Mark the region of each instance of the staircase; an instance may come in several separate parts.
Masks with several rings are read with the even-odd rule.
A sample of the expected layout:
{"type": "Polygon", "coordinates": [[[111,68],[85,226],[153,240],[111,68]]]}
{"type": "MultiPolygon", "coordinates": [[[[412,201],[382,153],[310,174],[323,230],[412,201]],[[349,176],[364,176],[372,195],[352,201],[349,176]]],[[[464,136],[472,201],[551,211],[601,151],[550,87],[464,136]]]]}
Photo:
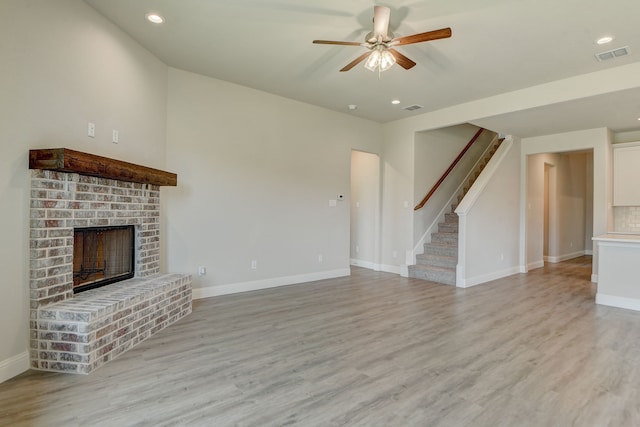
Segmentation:
{"type": "Polygon", "coordinates": [[[503,140],[498,138],[493,144],[471,174],[467,183],[461,191],[457,198],[457,202],[451,206],[451,211],[444,214],[444,222],[439,223],[437,232],[431,234],[431,243],[424,243],[424,253],[416,256],[416,265],[409,266],[409,277],[450,285],[456,285],[456,268],[458,257],[458,216],[455,212],[456,207],[464,197],[494,154],[503,140]]]}

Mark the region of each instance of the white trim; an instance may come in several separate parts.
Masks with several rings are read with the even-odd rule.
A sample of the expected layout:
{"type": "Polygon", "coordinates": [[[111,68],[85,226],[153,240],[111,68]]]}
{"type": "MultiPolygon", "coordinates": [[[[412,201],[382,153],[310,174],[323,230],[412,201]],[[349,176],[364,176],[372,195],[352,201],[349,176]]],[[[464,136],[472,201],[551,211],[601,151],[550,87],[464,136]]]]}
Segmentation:
{"type": "Polygon", "coordinates": [[[459,285],[457,282],[457,286],[463,288],[467,288],[475,286],[516,274],[520,273],[520,267],[516,266],[504,270],[491,273],[486,275],[473,277],[468,279],[461,279],[459,285]]]}
{"type": "Polygon", "coordinates": [[[456,266],[456,286],[459,287],[464,287],[465,281],[464,276],[465,278],[465,268],[463,264],[458,263],[456,266]]]}
{"type": "Polygon", "coordinates": [[[640,299],[633,298],[629,298],[597,293],[595,302],[597,304],[615,307],[633,310],[640,311],[640,299]]]}
{"type": "Polygon", "coordinates": [[[379,266],[379,271],[396,274],[400,275],[402,271],[402,266],[392,265],[386,265],[382,264],[380,265],[379,266]]]}
{"type": "Polygon", "coordinates": [[[458,214],[458,258],[456,266],[456,286],[461,287],[465,287],[466,279],[466,222],[467,212],[462,212],[458,214]]]}
{"type": "Polygon", "coordinates": [[[193,289],[193,300],[223,295],[239,293],[271,288],[275,287],[299,284],[303,283],[348,276],[351,275],[350,268],[327,271],[268,279],[228,284],[193,289]]]}
{"type": "Polygon", "coordinates": [[[622,148],[629,148],[636,147],[640,146],[640,141],[632,141],[634,142],[619,143],[615,143],[613,147],[613,148],[617,149],[622,148]]]}
{"type": "Polygon", "coordinates": [[[580,257],[586,255],[586,251],[582,250],[583,251],[579,251],[571,253],[558,256],[552,256],[544,257],[544,261],[551,263],[557,263],[561,262],[580,257]]]}
{"type": "Polygon", "coordinates": [[[19,354],[8,359],[0,361],[0,383],[1,383],[22,373],[30,369],[29,351],[24,352],[19,354]]]}
{"type": "Polygon", "coordinates": [[[591,281],[592,283],[596,283],[597,285],[598,281],[598,274],[592,274],[591,277],[591,281]]]}
{"type": "Polygon", "coordinates": [[[374,263],[374,262],[356,259],[351,258],[353,259],[350,259],[350,265],[365,268],[376,271],[380,271],[380,267],[379,264],[374,263]]]}
{"type": "Polygon", "coordinates": [[[523,272],[527,272],[530,270],[536,269],[539,268],[544,267],[544,260],[540,260],[540,261],[533,262],[528,264],[527,267],[527,271],[526,271],[523,272]]]}
{"type": "Polygon", "coordinates": [[[377,264],[372,262],[354,259],[350,260],[351,265],[369,269],[371,270],[397,274],[403,277],[408,277],[408,265],[403,264],[398,266],[393,265],[377,264]]]}
{"type": "Polygon", "coordinates": [[[585,250],[584,253],[585,256],[592,256],[593,254],[593,250],[585,250]]]}
{"type": "Polygon", "coordinates": [[[406,264],[402,264],[404,265],[400,265],[400,276],[403,277],[408,278],[409,276],[409,266],[406,264]]]}

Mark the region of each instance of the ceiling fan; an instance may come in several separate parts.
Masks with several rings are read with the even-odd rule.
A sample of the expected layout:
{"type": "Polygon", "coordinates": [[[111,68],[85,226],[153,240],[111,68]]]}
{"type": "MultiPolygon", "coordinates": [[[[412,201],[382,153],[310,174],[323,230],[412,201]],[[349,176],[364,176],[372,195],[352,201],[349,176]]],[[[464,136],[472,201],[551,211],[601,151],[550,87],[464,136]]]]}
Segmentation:
{"type": "Polygon", "coordinates": [[[416,63],[401,53],[394,49],[394,47],[451,37],[451,28],[447,28],[396,38],[389,30],[390,8],[382,6],[374,6],[373,31],[367,34],[363,43],[343,41],[313,40],[313,44],[324,44],[354,46],[362,46],[369,50],[358,57],[340,70],[342,72],[348,71],[358,64],[366,59],[365,68],[375,72],[376,68],[380,71],[385,71],[395,64],[396,62],[405,69],[409,69],[416,65],[416,63]]]}

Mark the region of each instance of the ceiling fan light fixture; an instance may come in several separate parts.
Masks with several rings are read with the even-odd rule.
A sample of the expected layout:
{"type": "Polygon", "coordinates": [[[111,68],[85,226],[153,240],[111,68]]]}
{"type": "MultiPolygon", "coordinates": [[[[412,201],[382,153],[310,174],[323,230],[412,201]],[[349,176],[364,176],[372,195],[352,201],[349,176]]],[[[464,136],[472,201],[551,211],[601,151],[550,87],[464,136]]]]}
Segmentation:
{"type": "Polygon", "coordinates": [[[375,71],[378,66],[380,65],[381,55],[380,50],[376,49],[371,52],[371,53],[366,60],[364,66],[367,69],[371,71],[375,71]]]}
{"type": "Polygon", "coordinates": [[[380,64],[379,66],[381,71],[385,71],[392,67],[396,62],[396,61],[395,57],[387,50],[385,50],[381,53],[380,64]]]}
{"type": "Polygon", "coordinates": [[[346,72],[364,61],[364,67],[371,71],[378,71],[378,75],[387,70],[397,63],[405,70],[411,69],[416,63],[393,48],[397,46],[426,42],[451,37],[452,32],[449,27],[401,37],[397,37],[389,31],[390,13],[390,8],[385,6],[374,6],[373,31],[368,33],[365,37],[365,42],[321,40],[313,40],[313,44],[356,46],[367,48],[370,52],[365,52],[343,67],[339,72],[346,72]]]}
{"type": "Polygon", "coordinates": [[[386,49],[381,46],[376,47],[367,58],[364,65],[365,68],[371,71],[376,71],[378,68],[380,72],[385,71],[392,67],[396,62],[395,57],[386,49]]]}

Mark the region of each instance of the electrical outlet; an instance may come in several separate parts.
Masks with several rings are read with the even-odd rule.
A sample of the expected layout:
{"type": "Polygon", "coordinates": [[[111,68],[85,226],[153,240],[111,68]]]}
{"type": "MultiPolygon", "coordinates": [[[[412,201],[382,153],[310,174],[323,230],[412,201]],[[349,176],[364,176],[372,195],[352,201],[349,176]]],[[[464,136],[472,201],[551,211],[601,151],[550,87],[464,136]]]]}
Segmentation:
{"type": "Polygon", "coordinates": [[[119,131],[115,129],[113,129],[112,132],[112,143],[116,143],[115,144],[119,143],[119,131]]]}
{"type": "Polygon", "coordinates": [[[198,275],[201,276],[205,276],[206,274],[206,267],[202,266],[198,267],[198,275]]]}
{"type": "Polygon", "coordinates": [[[87,133],[88,136],[92,138],[95,138],[95,124],[91,122],[88,122],[87,133]]]}
{"type": "Polygon", "coordinates": [[[323,256],[324,255],[320,254],[318,256],[318,262],[321,263],[323,262],[323,256]]]}
{"type": "Polygon", "coordinates": [[[257,260],[252,260],[251,263],[251,269],[257,269],[257,260]]]}

